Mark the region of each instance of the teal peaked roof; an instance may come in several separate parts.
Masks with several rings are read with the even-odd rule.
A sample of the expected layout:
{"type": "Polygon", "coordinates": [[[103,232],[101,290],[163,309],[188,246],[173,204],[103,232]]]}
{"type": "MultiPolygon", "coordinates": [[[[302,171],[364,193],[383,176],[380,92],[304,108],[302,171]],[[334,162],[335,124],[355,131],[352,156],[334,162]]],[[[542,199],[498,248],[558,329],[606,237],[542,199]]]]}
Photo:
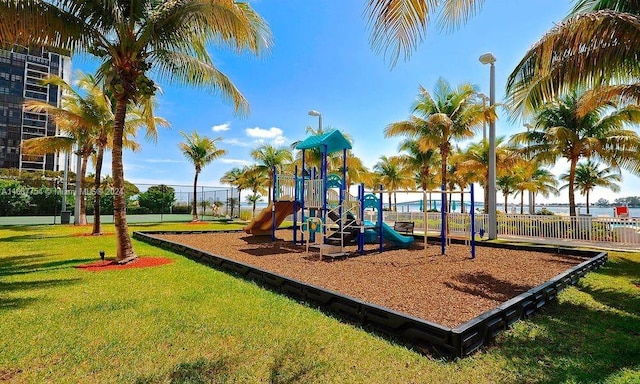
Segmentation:
{"type": "Polygon", "coordinates": [[[348,140],[343,136],[341,132],[337,130],[335,130],[319,135],[311,136],[296,145],[295,149],[304,150],[317,148],[322,150],[323,145],[327,145],[327,153],[331,153],[345,149],[351,149],[352,147],[348,140]]]}

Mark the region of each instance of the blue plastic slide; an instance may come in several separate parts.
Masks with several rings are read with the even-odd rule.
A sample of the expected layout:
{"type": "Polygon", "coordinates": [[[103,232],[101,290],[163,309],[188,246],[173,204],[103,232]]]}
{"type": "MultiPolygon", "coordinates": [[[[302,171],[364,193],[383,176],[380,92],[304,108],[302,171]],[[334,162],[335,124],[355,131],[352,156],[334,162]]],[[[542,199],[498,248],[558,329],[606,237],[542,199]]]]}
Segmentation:
{"type": "Polygon", "coordinates": [[[394,243],[397,247],[407,248],[414,242],[414,238],[411,236],[406,236],[402,235],[396,231],[390,226],[383,222],[382,225],[383,235],[384,239],[388,240],[394,243]]]}

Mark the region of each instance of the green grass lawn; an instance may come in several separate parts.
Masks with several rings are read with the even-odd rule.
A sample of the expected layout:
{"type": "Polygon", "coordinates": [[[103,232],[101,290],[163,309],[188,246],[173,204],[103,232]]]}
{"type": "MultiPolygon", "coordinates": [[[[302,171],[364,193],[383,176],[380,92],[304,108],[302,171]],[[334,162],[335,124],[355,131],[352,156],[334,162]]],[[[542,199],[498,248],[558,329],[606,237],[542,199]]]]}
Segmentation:
{"type": "MultiPolygon", "coordinates": [[[[76,237],[77,233],[90,233],[90,227],[0,226],[0,381],[19,382],[84,383],[182,383],[218,382],[241,383],[401,383],[444,382],[477,383],[589,382],[640,383],[640,253],[611,253],[609,263],[560,295],[559,302],[529,321],[519,322],[490,347],[469,358],[449,363],[429,358],[290,299],[166,251],[133,241],[140,256],[165,256],[175,262],[152,268],[94,272],[73,268],[79,264],[97,260],[100,249],[109,256],[115,253],[115,237],[76,237]]],[[[148,224],[131,226],[131,230],[239,228],[229,225],[148,224]]],[[[105,225],[106,233],[114,229],[105,225]]]]}

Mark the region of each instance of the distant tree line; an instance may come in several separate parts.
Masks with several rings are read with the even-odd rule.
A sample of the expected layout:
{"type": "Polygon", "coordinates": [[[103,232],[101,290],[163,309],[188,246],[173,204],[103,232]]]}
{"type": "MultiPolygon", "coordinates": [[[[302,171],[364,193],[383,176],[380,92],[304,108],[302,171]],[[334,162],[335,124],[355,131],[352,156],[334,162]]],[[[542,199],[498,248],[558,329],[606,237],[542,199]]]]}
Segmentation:
{"type": "Polygon", "coordinates": [[[600,207],[624,206],[633,207],[635,208],[640,207],[640,196],[632,196],[626,197],[616,198],[613,203],[610,203],[609,200],[602,198],[596,201],[596,205],[600,207]]]}

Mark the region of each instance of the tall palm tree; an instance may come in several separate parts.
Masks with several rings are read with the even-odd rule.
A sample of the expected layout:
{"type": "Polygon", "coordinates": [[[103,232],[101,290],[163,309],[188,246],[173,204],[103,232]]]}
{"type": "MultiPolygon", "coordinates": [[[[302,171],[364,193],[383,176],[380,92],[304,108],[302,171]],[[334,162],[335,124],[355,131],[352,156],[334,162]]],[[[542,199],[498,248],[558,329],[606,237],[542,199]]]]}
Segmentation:
{"type": "Polygon", "coordinates": [[[511,140],[516,144],[528,146],[522,150],[532,155],[543,164],[555,164],[559,158],[563,158],[569,163],[568,184],[570,215],[575,217],[575,188],[576,170],[579,160],[583,158],[593,158],[609,166],[626,169],[636,174],[640,174],[640,159],[637,155],[640,150],[640,135],[625,128],[627,124],[640,122],[640,107],[629,105],[618,108],[614,102],[603,102],[587,111],[580,108],[584,97],[591,97],[585,92],[573,91],[554,102],[547,103],[535,116],[536,127],[532,130],[514,135],[511,140]]]}
{"type": "MultiPolygon", "coordinates": [[[[64,136],[78,139],[76,144],[79,149],[76,154],[82,158],[80,177],[81,188],[79,224],[86,224],[86,200],[84,184],[89,157],[93,160],[95,170],[93,195],[94,203],[93,235],[102,235],[100,215],[101,175],[104,152],[111,147],[114,118],[110,97],[95,77],[78,71],[76,75],[77,79],[77,90],[56,75],[43,80],[45,84],[54,84],[64,91],[61,108],[42,101],[29,101],[25,103],[25,109],[41,112],[47,112],[54,120],[64,136]]],[[[162,118],[150,115],[152,108],[132,104],[127,111],[123,147],[135,151],[139,150],[140,146],[134,139],[139,128],[145,127],[147,131],[147,138],[155,140],[157,136],[157,126],[169,126],[168,122],[162,118]]],[[[24,147],[28,153],[38,153],[69,150],[69,141],[63,137],[44,137],[24,141],[24,147]]]]}
{"type": "Polygon", "coordinates": [[[516,178],[515,183],[515,188],[520,195],[520,214],[524,214],[524,199],[525,191],[531,192],[535,194],[541,193],[546,198],[551,193],[558,194],[557,185],[558,183],[554,176],[549,170],[542,168],[538,162],[529,160],[521,157],[512,168],[514,174],[516,178]]]}
{"type": "Polygon", "coordinates": [[[413,170],[417,176],[416,184],[424,191],[430,190],[433,186],[432,179],[433,181],[434,169],[440,164],[440,157],[438,151],[434,148],[430,148],[421,151],[419,142],[415,139],[406,139],[400,143],[399,148],[400,151],[406,151],[407,155],[403,157],[407,167],[413,170]]]}
{"type": "Polygon", "coordinates": [[[260,163],[258,166],[259,167],[267,172],[269,176],[268,183],[269,181],[268,190],[268,202],[270,205],[272,196],[271,190],[275,176],[275,172],[279,170],[282,171],[282,167],[287,164],[292,162],[293,160],[292,152],[287,148],[277,148],[270,144],[263,144],[251,152],[251,156],[260,163]]]}
{"type": "Polygon", "coordinates": [[[510,213],[508,211],[508,197],[517,190],[517,186],[520,179],[516,169],[512,168],[501,175],[497,177],[496,182],[497,187],[501,190],[504,198],[504,214],[510,213]]]}
{"type": "MultiPolygon", "coordinates": [[[[198,86],[218,93],[233,103],[236,111],[245,112],[248,108],[247,101],[229,79],[216,68],[205,48],[209,43],[226,45],[238,52],[248,51],[257,54],[270,44],[269,32],[265,22],[247,3],[231,0],[205,1],[196,0],[170,1],[141,0],[100,2],[72,0],[26,0],[22,1],[0,0],[0,14],[12,23],[2,23],[0,30],[0,41],[10,44],[53,46],[74,53],[87,53],[101,60],[97,76],[103,77],[115,100],[114,130],[112,156],[112,170],[115,188],[121,190],[124,180],[122,157],[123,136],[127,106],[140,98],[145,99],[156,92],[155,82],[147,75],[152,69],[161,79],[198,86]]],[[[122,263],[135,258],[126,220],[125,197],[117,194],[114,199],[114,216],[117,239],[117,259],[122,263]]]]}
{"type": "Polygon", "coordinates": [[[252,217],[255,217],[256,204],[261,198],[260,194],[264,194],[268,191],[264,186],[268,179],[268,175],[263,168],[260,168],[254,165],[243,169],[243,174],[241,180],[241,184],[244,188],[242,189],[249,189],[253,193],[246,198],[252,205],[252,217]]]}
{"type": "MultiPolygon", "coordinates": [[[[470,175],[471,175],[470,182],[479,182],[484,190],[484,213],[488,212],[488,184],[489,178],[488,174],[489,162],[489,144],[487,140],[482,140],[470,144],[463,153],[460,160],[460,168],[470,175]]],[[[505,138],[499,136],[496,140],[496,164],[497,176],[500,176],[514,164],[515,158],[510,148],[504,144],[505,138]]]]}
{"type": "Polygon", "coordinates": [[[25,140],[22,145],[24,153],[31,155],[41,155],[60,151],[71,152],[74,143],[77,148],[75,155],[81,158],[81,166],[80,173],[76,178],[76,183],[80,184],[81,195],[75,197],[80,200],[78,216],[78,224],[83,225],[87,224],[86,213],[85,178],[89,159],[101,142],[99,136],[112,119],[110,104],[103,94],[92,89],[89,85],[89,78],[79,73],[79,88],[87,94],[83,95],[58,76],[53,76],[43,81],[43,83],[56,85],[65,92],[60,107],[55,106],[43,101],[30,100],[25,103],[25,111],[46,112],[53,120],[62,134],[58,136],[47,136],[25,140]]]}
{"type": "Polygon", "coordinates": [[[376,163],[373,168],[376,173],[380,176],[379,181],[387,190],[394,191],[393,194],[395,201],[395,206],[392,206],[392,192],[388,193],[389,210],[397,211],[397,190],[410,188],[412,183],[411,176],[411,170],[406,167],[401,157],[397,156],[388,157],[386,156],[381,156],[379,162],[376,163]]]}
{"type": "MultiPolygon", "coordinates": [[[[230,170],[224,173],[220,180],[221,183],[229,184],[237,189],[238,193],[237,204],[238,202],[238,215],[240,215],[241,208],[240,203],[241,205],[241,194],[243,187],[242,180],[242,176],[244,171],[238,167],[235,167],[230,170]]],[[[232,217],[233,215],[233,204],[232,206],[232,217]]]]}
{"type": "MultiPolygon", "coordinates": [[[[586,198],[586,213],[590,214],[589,205],[590,207],[589,196],[590,192],[597,187],[602,187],[607,188],[615,192],[620,192],[620,187],[616,183],[621,181],[622,177],[619,170],[613,167],[606,167],[600,170],[598,164],[591,160],[587,160],[587,162],[578,164],[576,168],[575,183],[577,188],[586,198]]],[[[569,181],[569,174],[563,174],[559,177],[564,181],[569,181]]],[[[565,184],[560,189],[568,188],[568,184],[565,184]]]]}
{"type": "MultiPolygon", "coordinates": [[[[433,96],[422,87],[413,109],[414,113],[409,120],[393,123],[387,126],[384,131],[385,137],[403,136],[417,141],[420,151],[426,152],[430,149],[438,148],[441,158],[441,185],[447,185],[447,165],[448,157],[452,150],[452,141],[470,138],[474,136],[474,128],[480,126],[485,118],[485,107],[477,103],[475,87],[469,83],[463,83],[454,90],[445,79],[440,78],[435,85],[433,96]]],[[[446,202],[443,202],[443,207],[446,213],[446,202]]]]}
{"type": "Polygon", "coordinates": [[[214,139],[204,136],[200,136],[196,130],[189,135],[182,131],[180,132],[186,141],[179,143],[179,148],[188,160],[194,165],[195,169],[193,192],[193,198],[192,211],[193,221],[198,221],[197,204],[197,186],[198,176],[204,166],[226,154],[226,150],[217,148],[215,143],[223,139],[219,137],[214,139]]]}
{"type": "Polygon", "coordinates": [[[591,88],[606,85],[613,85],[607,92],[631,99],[636,105],[640,100],[640,64],[637,58],[637,48],[640,43],[640,2],[624,0],[577,0],[573,9],[565,20],[553,28],[531,47],[509,77],[507,83],[508,99],[514,113],[532,113],[544,103],[569,92],[577,86],[591,88]]]}

